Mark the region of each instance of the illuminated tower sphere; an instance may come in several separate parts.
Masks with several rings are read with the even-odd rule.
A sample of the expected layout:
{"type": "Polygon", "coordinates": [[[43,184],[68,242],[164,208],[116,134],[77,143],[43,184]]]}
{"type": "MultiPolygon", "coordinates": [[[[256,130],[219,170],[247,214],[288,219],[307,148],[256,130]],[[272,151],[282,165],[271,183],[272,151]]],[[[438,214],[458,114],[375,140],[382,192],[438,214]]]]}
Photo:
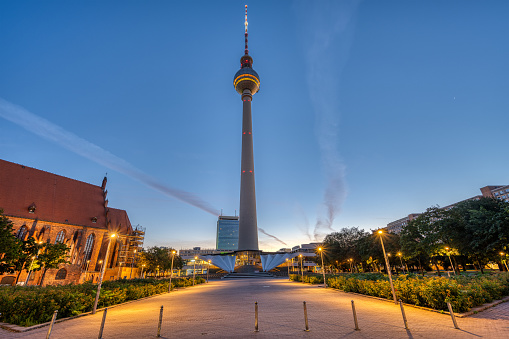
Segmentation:
{"type": "Polygon", "coordinates": [[[258,238],[255,189],[252,127],[251,106],[252,95],[256,93],[259,89],[260,83],[259,76],[252,68],[253,59],[248,55],[248,37],[247,6],[246,4],[245,27],[245,54],[240,58],[241,67],[234,77],[234,86],[236,90],[241,96],[243,103],[242,145],[241,168],[240,206],[239,217],[239,235],[238,250],[245,251],[258,251],[258,238]]]}

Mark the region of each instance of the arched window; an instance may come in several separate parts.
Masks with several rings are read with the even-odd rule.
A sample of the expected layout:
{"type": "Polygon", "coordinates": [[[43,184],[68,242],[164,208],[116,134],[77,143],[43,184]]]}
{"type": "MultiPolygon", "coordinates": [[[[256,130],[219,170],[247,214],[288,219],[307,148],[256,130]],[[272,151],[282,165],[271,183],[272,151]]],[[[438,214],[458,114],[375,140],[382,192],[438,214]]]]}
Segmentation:
{"type": "Polygon", "coordinates": [[[65,236],[65,230],[61,230],[63,231],[58,232],[55,240],[55,244],[59,243],[63,243],[65,236]]]}
{"type": "Polygon", "coordinates": [[[67,270],[63,268],[58,270],[55,276],[55,280],[62,280],[66,278],[67,274],[67,270]]]}
{"type": "Polygon", "coordinates": [[[90,234],[87,238],[84,251],[84,258],[83,262],[85,263],[88,260],[90,260],[92,254],[94,243],[94,238],[95,238],[94,234],[90,234]]]}
{"type": "Polygon", "coordinates": [[[24,240],[25,237],[28,232],[28,230],[26,226],[24,224],[18,231],[16,235],[17,238],[21,240],[24,240]]]}

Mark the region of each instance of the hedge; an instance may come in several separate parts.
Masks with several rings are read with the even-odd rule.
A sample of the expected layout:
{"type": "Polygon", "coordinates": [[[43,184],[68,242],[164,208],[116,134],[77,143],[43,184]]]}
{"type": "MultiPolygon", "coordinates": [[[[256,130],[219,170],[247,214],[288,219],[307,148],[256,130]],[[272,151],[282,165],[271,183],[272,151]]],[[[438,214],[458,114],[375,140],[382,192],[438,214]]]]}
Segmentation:
{"type": "MultiPolygon", "coordinates": [[[[400,275],[393,278],[396,297],[406,303],[447,311],[447,302],[450,302],[455,312],[465,312],[475,307],[509,295],[509,273],[498,273],[491,275],[484,274],[462,275],[450,278],[444,277],[424,277],[414,274],[400,275]]],[[[327,283],[329,287],[342,290],[346,292],[351,292],[384,298],[391,300],[393,298],[389,281],[387,275],[366,273],[336,276],[327,276],[327,283]]],[[[323,276],[308,275],[304,277],[304,282],[315,284],[323,284],[323,276]]],[[[301,281],[301,275],[291,275],[291,280],[301,281]]]]}
{"type": "MultiPolygon", "coordinates": [[[[10,286],[0,287],[0,321],[21,326],[30,326],[50,321],[55,310],[59,310],[57,318],[63,318],[77,315],[86,312],[92,311],[97,289],[97,284],[85,283],[80,285],[48,286],[44,287],[34,286],[10,286]]],[[[107,281],[102,284],[98,307],[101,308],[169,291],[169,280],[143,279],[107,281]]],[[[172,288],[192,285],[192,279],[180,278],[172,280],[172,288]]],[[[204,279],[199,277],[195,279],[196,284],[205,283],[204,279]]]]}

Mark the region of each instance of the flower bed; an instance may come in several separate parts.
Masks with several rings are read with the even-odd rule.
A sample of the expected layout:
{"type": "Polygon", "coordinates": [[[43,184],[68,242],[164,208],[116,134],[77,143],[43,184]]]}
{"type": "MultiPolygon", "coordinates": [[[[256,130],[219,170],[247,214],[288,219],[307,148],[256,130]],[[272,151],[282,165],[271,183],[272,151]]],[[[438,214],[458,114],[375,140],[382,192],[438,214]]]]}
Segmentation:
{"type": "MultiPolygon", "coordinates": [[[[30,287],[12,286],[0,287],[0,321],[23,326],[30,326],[50,321],[54,311],[58,309],[58,319],[77,315],[85,312],[92,311],[97,289],[97,284],[85,283],[80,285],[73,285],[40,287],[36,286],[30,287]]],[[[143,279],[130,280],[110,281],[103,282],[98,303],[99,308],[113,305],[169,291],[169,280],[143,279]]],[[[172,288],[192,285],[192,279],[180,278],[172,280],[172,288]]],[[[199,284],[206,281],[202,278],[197,277],[195,283],[199,284]]]]}
{"type": "MultiPolygon", "coordinates": [[[[393,278],[396,297],[406,303],[432,308],[438,310],[447,310],[447,302],[450,302],[455,312],[464,312],[473,307],[479,306],[493,301],[509,294],[509,273],[498,273],[491,275],[484,274],[464,275],[449,278],[443,277],[424,277],[412,274],[398,276],[393,278]]],[[[389,281],[387,275],[366,273],[368,274],[353,274],[327,277],[327,285],[335,289],[389,299],[393,298],[389,281]]],[[[310,275],[304,277],[304,282],[318,284],[323,282],[323,277],[310,275]]],[[[301,281],[301,275],[291,275],[292,280],[301,281]]]]}

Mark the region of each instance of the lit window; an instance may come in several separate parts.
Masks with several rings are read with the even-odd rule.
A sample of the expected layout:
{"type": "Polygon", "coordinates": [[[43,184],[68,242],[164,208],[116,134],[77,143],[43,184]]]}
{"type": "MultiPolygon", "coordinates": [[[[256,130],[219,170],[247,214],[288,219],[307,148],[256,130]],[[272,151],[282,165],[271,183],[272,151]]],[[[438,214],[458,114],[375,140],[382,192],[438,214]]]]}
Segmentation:
{"type": "Polygon", "coordinates": [[[60,231],[57,235],[55,240],[55,244],[59,243],[63,243],[65,236],[65,231],[64,230],[60,231]]]}

